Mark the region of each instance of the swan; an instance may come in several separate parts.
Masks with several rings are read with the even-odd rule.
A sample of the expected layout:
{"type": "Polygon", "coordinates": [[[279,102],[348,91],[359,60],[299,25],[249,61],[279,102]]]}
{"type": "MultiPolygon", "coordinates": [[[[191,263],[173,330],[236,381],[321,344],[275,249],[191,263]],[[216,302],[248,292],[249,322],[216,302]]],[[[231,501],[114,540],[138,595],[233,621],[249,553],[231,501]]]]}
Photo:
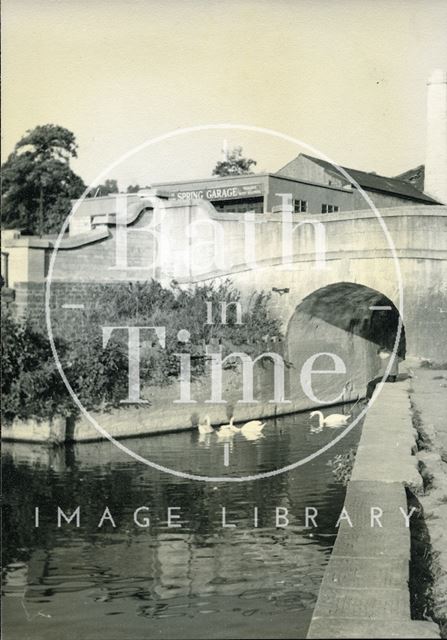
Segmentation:
{"type": "Polygon", "coordinates": [[[352,414],[332,414],[324,418],[322,411],[312,411],[309,417],[311,418],[316,415],[319,417],[319,427],[320,431],[323,427],[336,428],[347,425],[352,414]]]}
{"type": "Polygon", "coordinates": [[[239,429],[233,425],[234,417],[230,417],[230,423],[222,425],[219,429],[218,434],[225,435],[233,434],[240,431],[239,430],[239,429]]]}
{"type": "Polygon", "coordinates": [[[265,423],[263,423],[259,420],[253,420],[244,424],[239,430],[243,435],[250,434],[258,434],[261,432],[265,425],[265,423]]]}
{"type": "Polygon", "coordinates": [[[246,440],[251,441],[256,441],[262,438],[265,438],[264,434],[260,431],[252,432],[253,431],[245,432],[241,430],[241,433],[246,440]]]}
{"type": "Polygon", "coordinates": [[[207,434],[212,433],[215,431],[214,430],[210,423],[210,419],[208,415],[204,417],[206,418],[204,423],[199,423],[198,426],[198,430],[200,434],[207,434]]]}
{"type": "Polygon", "coordinates": [[[232,432],[241,434],[248,440],[255,440],[261,437],[264,437],[261,432],[265,425],[265,423],[263,423],[259,420],[253,420],[246,423],[239,428],[234,426],[233,425],[233,419],[231,419],[230,424],[232,432]]]}
{"type": "Polygon", "coordinates": [[[231,446],[232,446],[235,434],[235,432],[229,429],[224,429],[223,431],[221,430],[215,432],[218,440],[221,442],[229,442],[231,446]]]}

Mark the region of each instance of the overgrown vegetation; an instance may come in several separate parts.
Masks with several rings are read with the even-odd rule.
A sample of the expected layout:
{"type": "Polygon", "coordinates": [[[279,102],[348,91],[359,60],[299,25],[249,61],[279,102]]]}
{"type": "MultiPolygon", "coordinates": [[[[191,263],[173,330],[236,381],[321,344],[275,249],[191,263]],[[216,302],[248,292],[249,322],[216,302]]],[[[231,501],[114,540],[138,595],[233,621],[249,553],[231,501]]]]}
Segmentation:
{"type": "Polygon", "coordinates": [[[336,455],[335,457],[328,462],[328,466],[330,466],[336,482],[341,484],[346,487],[351,477],[356,455],[356,450],[352,448],[345,453],[336,455]]]}
{"type": "MultiPolygon", "coordinates": [[[[3,319],[1,339],[2,351],[2,421],[9,423],[16,415],[19,419],[52,417],[56,415],[69,415],[72,411],[72,402],[54,361],[47,336],[43,333],[37,332],[27,323],[21,323],[14,319],[10,312],[3,309],[2,314],[3,319]]],[[[57,346],[63,360],[66,353],[66,344],[62,341],[57,339],[57,346]]]]}
{"type": "MultiPolygon", "coordinates": [[[[71,386],[86,409],[106,410],[119,404],[128,394],[128,355],[127,332],[115,330],[106,347],[103,347],[102,326],[133,326],[166,327],[166,343],[164,349],[160,346],[153,331],[141,332],[140,375],[142,389],[149,385],[168,385],[178,378],[179,371],[179,353],[191,353],[191,373],[193,380],[204,373],[206,360],[206,345],[221,349],[224,356],[234,351],[243,351],[252,356],[265,350],[264,336],[280,335],[280,324],[269,312],[269,295],[262,293],[253,295],[242,311],[242,323],[238,325],[235,304],[240,302],[240,294],[228,281],[218,285],[208,284],[184,290],[177,288],[164,288],[157,282],[152,282],[93,285],[84,301],[85,310],[81,316],[59,310],[52,313],[55,342],[61,364],[71,386]],[[221,324],[221,303],[227,303],[227,323],[221,324]],[[189,331],[190,338],[187,343],[177,339],[180,330],[189,331]],[[208,317],[208,308],[212,310],[211,318],[208,317]]],[[[15,417],[45,419],[58,415],[76,414],[76,408],[62,380],[53,357],[45,329],[37,330],[28,323],[20,323],[7,312],[2,337],[3,369],[3,419],[10,421],[15,417]]]]}

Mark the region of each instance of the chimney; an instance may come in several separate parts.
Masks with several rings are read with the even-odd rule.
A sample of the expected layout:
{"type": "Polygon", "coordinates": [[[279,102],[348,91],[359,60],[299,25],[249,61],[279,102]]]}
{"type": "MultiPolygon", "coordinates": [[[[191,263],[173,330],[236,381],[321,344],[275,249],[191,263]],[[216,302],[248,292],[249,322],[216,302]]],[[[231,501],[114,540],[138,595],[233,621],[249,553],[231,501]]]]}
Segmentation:
{"type": "Polygon", "coordinates": [[[427,138],[424,192],[443,204],[447,204],[447,72],[440,69],[433,71],[427,83],[427,138]]]}

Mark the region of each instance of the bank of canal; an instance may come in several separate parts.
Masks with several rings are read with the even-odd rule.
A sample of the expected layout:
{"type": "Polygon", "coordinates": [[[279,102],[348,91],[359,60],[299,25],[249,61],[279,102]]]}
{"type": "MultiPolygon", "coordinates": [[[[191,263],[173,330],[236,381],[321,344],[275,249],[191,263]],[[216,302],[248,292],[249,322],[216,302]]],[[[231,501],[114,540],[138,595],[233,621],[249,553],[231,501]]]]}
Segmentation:
{"type": "MultiPolygon", "coordinates": [[[[421,612],[418,600],[423,600],[431,594],[417,592],[429,567],[425,566],[428,553],[420,557],[421,547],[415,546],[419,534],[416,530],[424,527],[416,496],[423,495],[423,481],[418,469],[417,442],[418,435],[414,427],[409,393],[411,381],[409,379],[393,384],[386,384],[366,415],[354,465],[346,496],[345,507],[351,518],[342,522],[323,580],[307,638],[439,638],[439,626],[433,622],[422,618],[429,610],[421,612]],[[406,521],[404,514],[410,514],[414,508],[413,518],[406,521]]],[[[425,540],[427,545],[421,552],[429,551],[429,541],[425,540]]]]}
{"type": "Polygon", "coordinates": [[[424,481],[424,490],[420,498],[424,512],[426,525],[431,547],[431,571],[433,576],[432,595],[433,612],[441,628],[442,637],[447,639],[447,420],[447,369],[413,366],[410,392],[414,426],[418,433],[418,458],[420,470],[424,481]]]}

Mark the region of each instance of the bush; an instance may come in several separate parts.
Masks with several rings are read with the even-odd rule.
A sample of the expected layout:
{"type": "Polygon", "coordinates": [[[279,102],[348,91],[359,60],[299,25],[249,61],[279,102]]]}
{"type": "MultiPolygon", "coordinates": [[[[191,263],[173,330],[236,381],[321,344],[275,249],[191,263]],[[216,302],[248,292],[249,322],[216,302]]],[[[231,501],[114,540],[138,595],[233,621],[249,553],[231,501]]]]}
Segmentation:
{"type": "MultiPolygon", "coordinates": [[[[120,405],[120,401],[128,396],[128,349],[126,332],[114,332],[106,348],[103,348],[102,326],[161,326],[166,328],[166,345],[164,349],[152,338],[151,349],[142,335],[140,370],[141,385],[166,385],[177,379],[179,372],[179,360],[175,353],[191,353],[192,377],[196,378],[204,373],[206,360],[205,345],[220,343],[224,355],[236,350],[245,352],[252,356],[264,350],[263,337],[280,333],[279,322],[271,317],[268,307],[270,296],[263,293],[253,295],[242,315],[243,324],[239,325],[233,307],[228,308],[226,325],[220,323],[221,302],[240,302],[240,294],[228,281],[218,285],[209,284],[193,287],[187,290],[163,288],[157,281],[93,286],[87,298],[83,315],[53,313],[53,329],[58,356],[68,381],[86,410],[106,410],[120,405]],[[179,329],[186,329],[190,334],[190,342],[180,343],[177,336],[179,329]],[[207,324],[207,301],[212,303],[214,324],[207,324]]],[[[44,419],[60,416],[75,415],[78,411],[57,369],[46,333],[35,329],[28,323],[20,323],[6,312],[2,336],[3,384],[3,418],[10,422],[14,417],[44,419]]]]}
{"type": "Polygon", "coordinates": [[[351,477],[356,455],[356,450],[352,448],[345,453],[336,455],[333,459],[328,462],[328,466],[330,466],[336,482],[346,487],[351,477]]]}
{"type": "MultiPolygon", "coordinates": [[[[205,366],[205,344],[220,344],[224,356],[235,350],[242,350],[250,355],[259,354],[264,336],[281,334],[279,322],[271,317],[269,307],[270,296],[263,293],[253,294],[242,315],[242,324],[238,325],[234,306],[228,307],[226,325],[220,323],[221,302],[236,303],[240,301],[240,293],[234,289],[229,281],[217,285],[209,284],[192,287],[186,290],[164,288],[156,281],[95,286],[85,298],[85,310],[80,329],[79,316],[61,316],[54,330],[72,345],[73,361],[71,369],[75,374],[82,374],[85,362],[97,362],[98,366],[90,377],[94,382],[95,376],[106,377],[110,384],[117,384],[121,391],[127,388],[127,381],[118,372],[124,372],[127,377],[127,332],[114,332],[106,350],[102,346],[102,326],[155,326],[166,327],[166,348],[159,347],[154,334],[141,336],[142,341],[140,375],[142,385],[165,385],[176,379],[179,373],[179,352],[191,354],[193,378],[203,374],[205,366]],[[182,329],[189,332],[190,340],[186,343],[178,342],[178,332],[182,329]],[[213,324],[207,324],[207,303],[212,303],[213,324]],[[113,357],[106,353],[114,349],[113,357]]],[[[85,380],[83,384],[91,384],[85,380]]]]}
{"type": "MultiPolygon", "coordinates": [[[[12,421],[16,416],[21,419],[35,418],[40,419],[50,418],[56,415],[70,415],[73,411],[73,403],[56,366],[48,339],[45,335],[32,329],[28,323],[21,323],[14,319],[10,312],[6,310],[3,314],[1,345],[2,345],[2,419],[8,423],[12,421]]],[[[66,346],[62,341],[58,340],[56,345],[59,352],[64,355],[66,351],[66,346]]]]}

